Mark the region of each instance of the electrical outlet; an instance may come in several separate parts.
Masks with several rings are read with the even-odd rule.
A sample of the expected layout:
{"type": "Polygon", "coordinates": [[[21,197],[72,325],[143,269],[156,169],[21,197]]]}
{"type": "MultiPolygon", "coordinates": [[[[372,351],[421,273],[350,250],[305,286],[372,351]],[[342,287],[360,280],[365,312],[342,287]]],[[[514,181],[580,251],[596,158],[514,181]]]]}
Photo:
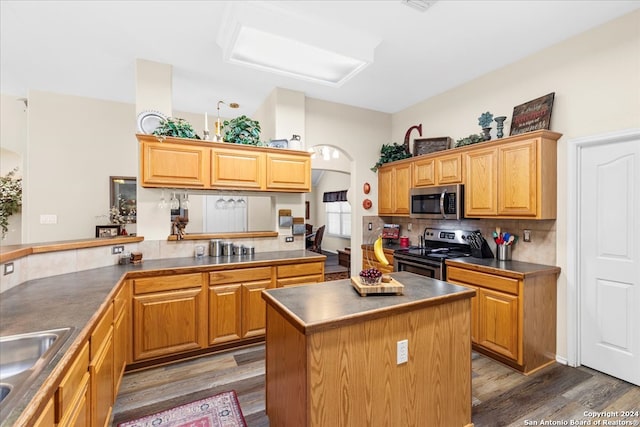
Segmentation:
{"type": "Polygon", "coordinates": [[[412,231],[412,223],[408,223],[407,226],[407,231],[412,231]]]}
{"type": "Polygon", "coordinates": [[[408,340],[406,339],[397,342],[397,365],[403,364],[408,362],[408,340]]]}
{"type": "Polygon", "coordinates": [[[371,231],[372,229],[372,224],[370,221],[368,224],[368,230],[371,231]]]}
{"type": "Polygon", "coordinates": [[[57,215],[53,214],[41,214],[40,217],[40,224],[57,224],[57,215]]]}
{"type": "Polygon", "coordinates": [[[531,230],[523,230],[523,241],[526,242],[531,242],[531,230]]]}
{"type": "Polygon", "coordinates": [[[286,237],[285,238],[285,242],[289,243],[294,241],[294,240],[293,236],[288,236],[286,237]]]}
{"type": "Polygon", "coordinates": [[[4,264],[4,275],[12,274],[14,271],[14,264],[13,262],[9,262],[4,264]]]}
{"type": "Polygon", "coordinates": [[[113,246],[112,249],[112,254],[120,254],[124,252],[124,246],[113,246]]]}

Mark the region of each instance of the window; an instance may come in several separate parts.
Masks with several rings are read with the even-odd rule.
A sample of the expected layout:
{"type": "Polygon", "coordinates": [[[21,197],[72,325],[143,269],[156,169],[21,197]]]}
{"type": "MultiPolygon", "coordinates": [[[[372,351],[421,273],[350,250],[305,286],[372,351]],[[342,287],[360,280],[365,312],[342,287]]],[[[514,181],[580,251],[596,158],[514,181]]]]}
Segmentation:
{"type": "Polygon", "coordinates": [[[326,223],[326,232],[331,235],[347,238],[351,238],[351,208],[349,202],[343,201],[338,201],[336,202],[329,202],[325,203],[326,223]]]}

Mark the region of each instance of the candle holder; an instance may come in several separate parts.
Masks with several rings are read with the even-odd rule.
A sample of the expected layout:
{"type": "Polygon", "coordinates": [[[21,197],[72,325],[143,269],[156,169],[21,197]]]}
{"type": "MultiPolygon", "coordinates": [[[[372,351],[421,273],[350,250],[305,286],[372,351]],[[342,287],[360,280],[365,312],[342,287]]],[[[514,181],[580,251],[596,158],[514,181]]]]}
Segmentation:
{"type": "Polygon", "coordinates": [[[507,117],[505,116],[494,117],[494,121],[496,121],[497,125],[497,138],[502,138],[504,134],[503,135],[504,121],[505,121],[507,117]]]}
{"type": "Polygon", "coordinates": [[[208,141],[210,138],[210,132],[208,130],[204,130],[203,133],[203,140],[208,141]]]}

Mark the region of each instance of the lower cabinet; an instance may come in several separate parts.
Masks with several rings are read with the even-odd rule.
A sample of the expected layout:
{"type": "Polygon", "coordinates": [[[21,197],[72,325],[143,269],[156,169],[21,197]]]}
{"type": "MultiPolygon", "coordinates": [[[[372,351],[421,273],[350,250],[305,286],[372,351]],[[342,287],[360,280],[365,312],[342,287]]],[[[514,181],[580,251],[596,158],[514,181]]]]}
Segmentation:
{"type": "Polygon", "coordinates": [[[59,426],[63,427],[70,426],[91,426],[90,395],[90,375],[88,370],[89,362],[89,342],[85,342],[64,376],[57,390],[55,401],[56,401],[56,420],[59,426]]]}
{"type": "Polygon", "coordinates": [[[194,273],[135,279],[132,280],[133,292],[133,360],[137,361],[171,355],[182,352],[201,349],[207,347],[206,327],[207,323],[207,304],[202,273],[194,273]]]}
{"type": "Polygon", "coordinates": [[[98,323],[90,338],[91,360],[89,365],[89,369],[91,381],[91,425],[98,427],[108,426],[110,420],[112,407],[115,401],[114,390],[114,357],[113,334],[113,305],[111,304],[98,323]]]}
{"type": "Polygon", "coordinates": [[[46,427],[55,426],[55,398],[51,397],[45,407],[34,422],[33,427],[46,427]]]}
{"type": "Polygon", "coordinates": [[[131,339],[129,316],[130,296],[130,288],[128,280],[121,288],[114,299],[113,350],[113,362],[114,366],[113,373],[113,396],[117,396],[121,381],[125,370],[126,364],[130,362],[129,352],[131,339]]]}
{"type": "Polygon", "coordinates": [[[265,331],[265,305],[260,295],[262,290],[272,288],[272,267],[257,267],[223,271],[209,272],[209,345],[262,335],[265,331]]]}
{"type": "Polygon", "coordinates": [[[509,272],[505,274],[493,274],[460,267],[459,262],[454,266],[447,262],[447,281],[475,289],[477,294],[472,300],[472,342],[474,349],[503,362],[527,374],[537,370],[555,361],[556,339],[556,284],[558,269],[554,268],[544,272],[538,272],[528,275],[520,275],[509,272]]]}

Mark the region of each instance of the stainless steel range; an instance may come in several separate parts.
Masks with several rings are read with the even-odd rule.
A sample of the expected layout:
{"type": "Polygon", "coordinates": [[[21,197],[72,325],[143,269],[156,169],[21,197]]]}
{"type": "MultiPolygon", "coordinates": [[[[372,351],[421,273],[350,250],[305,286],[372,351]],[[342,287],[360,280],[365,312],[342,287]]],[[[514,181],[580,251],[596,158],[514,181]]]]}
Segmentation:
{"type": "Polygon", "coordinates": [[[478,231],[449,230],[426,228],[423,233],[420,245],[394,251],[394,271],[407,271],[445,281],[446,275],[446,269],[445,260],[455,258],[472,256],[472,249],[481,245],[478,231]]]}

